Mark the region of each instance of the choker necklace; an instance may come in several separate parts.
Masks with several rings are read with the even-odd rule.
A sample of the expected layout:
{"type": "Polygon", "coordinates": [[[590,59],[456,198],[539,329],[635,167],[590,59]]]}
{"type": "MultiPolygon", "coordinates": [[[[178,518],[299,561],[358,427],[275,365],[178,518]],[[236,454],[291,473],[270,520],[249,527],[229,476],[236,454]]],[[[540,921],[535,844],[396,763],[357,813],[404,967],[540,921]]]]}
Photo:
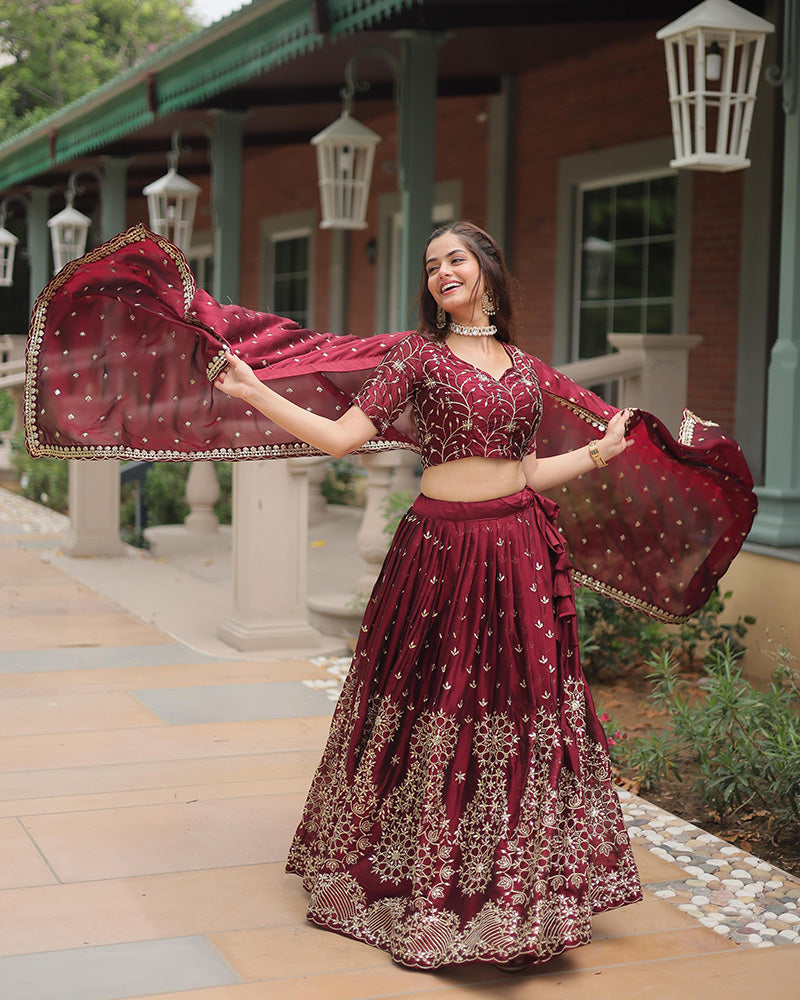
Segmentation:
{"type": "Polygon", "coordinates": [[[497,329],[495,325],[481,326],[466,326],[456,323],[451,322],[449,325],[449,331],[460,336],[475,337],[488,337],[493,336],[497,333],[497,329]]]}

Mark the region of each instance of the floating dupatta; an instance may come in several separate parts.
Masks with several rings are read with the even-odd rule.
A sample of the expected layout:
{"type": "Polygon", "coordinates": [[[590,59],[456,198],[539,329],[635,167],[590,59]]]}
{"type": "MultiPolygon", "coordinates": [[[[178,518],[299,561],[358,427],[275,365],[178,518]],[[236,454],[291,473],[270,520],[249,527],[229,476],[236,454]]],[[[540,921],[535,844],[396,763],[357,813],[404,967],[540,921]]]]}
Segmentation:
{"type": "MultiPolygon", "coordinates": [[[[34,306],[26,355],[25,440],[32,457],[135,459],[144,461],[247,460],[320,454],[241,401],[214,389],[211,383],[225,365],[225,351],[232,350],[252,366],[258,378],[299,405],[334,419],[346,411],[352,398],[402,332],[364,339],[309,331],[282,317],[218,303],[196,285],[185,257],[176,247],[139,224],[68,265],[47,284],[34,306]]],[[[604,469],[593,471],[550,493],[561,507],[560,526],[569,547],[575,580],[663,621],[681,621],[703,605],[744,541],[757,509],[752,478],[738,444],[715,425],[686,412],[677,442],[658,418],[637,409],[629,425],[633,444],[604,469]]],[[[616,409],[537,359],[545,412],[537,437],[537,453],[543,457],[576,448],[601,435],[616,409]]],[[[399,448],[419,450],[408,412],[358,451],[362,452],[399,448]]]]}

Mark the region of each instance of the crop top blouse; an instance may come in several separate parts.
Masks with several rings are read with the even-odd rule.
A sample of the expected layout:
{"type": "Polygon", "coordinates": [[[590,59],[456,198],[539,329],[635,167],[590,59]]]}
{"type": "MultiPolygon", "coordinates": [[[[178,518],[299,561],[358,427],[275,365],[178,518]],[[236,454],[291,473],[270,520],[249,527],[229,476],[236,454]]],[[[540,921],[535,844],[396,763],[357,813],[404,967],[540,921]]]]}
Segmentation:
{"type": "Polygon", "coordinates": [[[513,345],[504,344],[511,364],[498,379],[460,358],[445,343],[430,341],[414,333],[394,345],[353,399],[353,403],[369,417],[381,434],[410,404],[418,433],[421,463],[424,468],[468,457],[496,457],[518,461],[535,449],[536,431],[542,416],[542,398],[536,371],[527,355],[513,345]]]}

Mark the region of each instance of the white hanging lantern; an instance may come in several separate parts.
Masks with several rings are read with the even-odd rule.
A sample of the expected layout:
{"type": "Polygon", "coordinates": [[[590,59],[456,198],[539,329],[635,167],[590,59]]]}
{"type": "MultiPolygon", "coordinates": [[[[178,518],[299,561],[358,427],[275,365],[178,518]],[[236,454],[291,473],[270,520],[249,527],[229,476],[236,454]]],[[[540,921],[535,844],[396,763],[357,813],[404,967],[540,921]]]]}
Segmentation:
{"type": "Polygon", "coordinates": [[[81,257],[84,253],[89,229],[91,224],[90,218],[73,208],[74,193],[68,190],[67,197],[67,206],[60,212],[48,220],[47,224],[50,229],[54,263],[54,273],[58,273],[66,264],[81,257]]]}
{"type": "Polygon", "coordinates": [[[165,175],[145,187],[143,192],[147,199],[150,227],[156,234],[166,237],[188,255],[190,249],[195,211],[201,188],[177,173],[177,154],[168,154],[169,170],[165,175]]]}
{"type": "Polygon", "coordinates": [[[15,235],[5,228],[4,212],[0,221],[0,287],[10,287],[13,283],[13,272],[16,247],[18,243],[18,239],[15,235]]]}
{"type": "Polygon", "coordinates": [[[746,156],[766,35],[775,30],[771,23],[726,0],[706,0],[657,32],[657,38],[664,41],[675,154],[670,166],[723,172],[748,167],[751,161],[746,156]]]}
{"type": "Polygon", "coordinates": [[[353,230],[366,228],[366,215],[375,148],[381,137],[352,117],[348,110],[344,110],[338,119],[309,140],[316,147],[319,185],[322,215],[321,228],[353,230]]]}

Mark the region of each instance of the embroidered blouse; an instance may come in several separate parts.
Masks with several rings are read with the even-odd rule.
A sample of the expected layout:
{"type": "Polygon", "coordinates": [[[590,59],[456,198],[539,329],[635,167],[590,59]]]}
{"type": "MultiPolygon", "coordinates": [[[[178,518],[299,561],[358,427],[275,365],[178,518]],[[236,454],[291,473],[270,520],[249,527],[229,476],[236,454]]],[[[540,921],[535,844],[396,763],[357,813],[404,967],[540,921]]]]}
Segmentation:
{"type": "Polygon", "coordinates": [[[498,457],[518,461],[535,449],[536,431],[542,416],[542,399],[537,374],[527,355],[513,345],[504,345],[511,364],[498,379],[457,356],[445,343],[429,341],[417,334],[411,334],[392,347],[352,401],[372,420],[380,435],[410,404],[418,432],[422,468],[469,457],[498,457]]]}

